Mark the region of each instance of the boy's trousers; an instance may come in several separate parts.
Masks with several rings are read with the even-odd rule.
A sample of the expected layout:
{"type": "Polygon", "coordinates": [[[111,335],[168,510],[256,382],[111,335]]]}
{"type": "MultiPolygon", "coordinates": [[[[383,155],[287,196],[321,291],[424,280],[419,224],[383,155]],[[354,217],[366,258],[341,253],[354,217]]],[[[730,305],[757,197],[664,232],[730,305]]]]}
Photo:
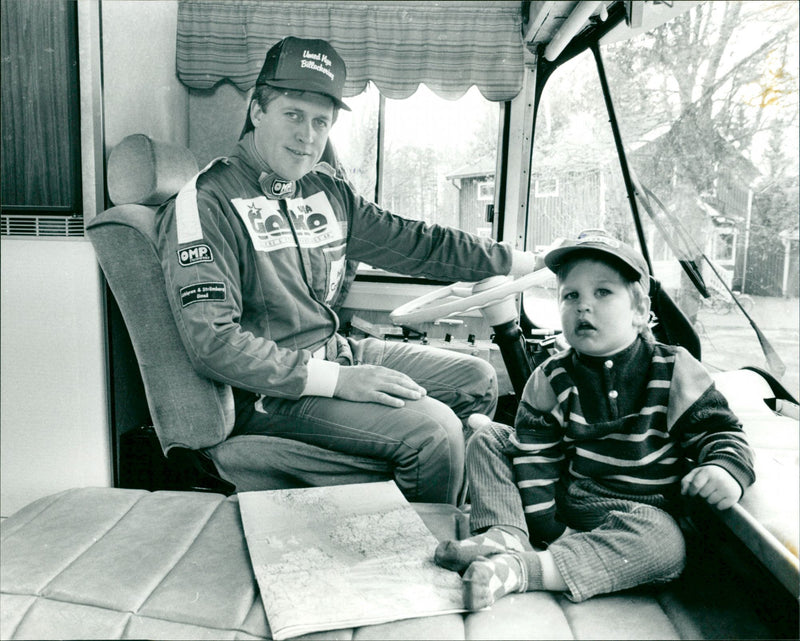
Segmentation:
{"type": "MultiPolygon", "coordinates": [[[[685,542],[678,523],[665,509],[668,500],[662,495],[636,496],[609,492],[591,479],[568,480],[565,491],[556,495],[557,517],[576,532],[568,532],[549,544],[548,548],[569,590],[569,597],[575,601],[582,601],[594,595],[622,590],[643,584],[669,581],[679,576],[685,565],[685,542]]],[[[521,498],[515,482],[512,459],[515,449],[510,440],[513,428],[497,423],[491,423],[474,434],[467,448],[466,465],[472,503],[470,525],[473,534],[497,525],[511,526],[530,533],[521,498]]]]}

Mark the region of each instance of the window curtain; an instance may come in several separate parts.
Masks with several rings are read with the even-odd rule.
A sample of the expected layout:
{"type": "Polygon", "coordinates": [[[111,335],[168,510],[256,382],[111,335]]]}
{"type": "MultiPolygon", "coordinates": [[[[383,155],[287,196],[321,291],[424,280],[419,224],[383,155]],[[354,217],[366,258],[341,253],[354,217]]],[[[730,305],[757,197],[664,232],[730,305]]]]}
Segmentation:
{"type": "Polygon", "coordinates": [[[517,0],[497,2],[465,1],[328,1],[229,1],[183,0],[179,3],[176,64],[179,80],[192,89],[208,89],[225,79],[244,92],[253,86],[268,49],[285,36],[326,39],[337,49],[348,67],[344,96],[353,96],[362,92],[371,80],[387,98],[400,99],[411,96],[422,82],[440,96],[449,99],[459,98],[473,85],[477,85],[483,96],[492,101],[510,100],[520,92],[523,75],[523,54],[521,3],[517,0]]]}

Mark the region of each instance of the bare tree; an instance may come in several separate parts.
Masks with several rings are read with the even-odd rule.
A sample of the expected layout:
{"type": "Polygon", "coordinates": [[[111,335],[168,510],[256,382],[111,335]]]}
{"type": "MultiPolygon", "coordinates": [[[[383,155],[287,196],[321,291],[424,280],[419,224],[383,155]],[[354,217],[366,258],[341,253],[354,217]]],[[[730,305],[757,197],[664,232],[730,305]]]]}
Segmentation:
{"type": "Polygon", "coordinates": [[[796,190],[797,162],[786,153],[786,142],[797,139],[797,69],[793,54],[797,49],[797,5],[793,2],[706,2],[639,39],[612,47],[606,57],[612,86],[620,87],[617,101],[628,108],[622,118],[626,142],[645,143],[634,153],[638,176],[664,201],[693,239],[705,239],[713,221],[733,221],[743,236],[756,229],[761,235],[750,248],[758,250],[763,261],[765,252],[783,252],[783,246],[773,241],[771,248],[764,240],[796,225],[796,208],[791,212],[792,189],[796,190]],[[758,207],[750,208],[752,192],[765,192],[756,199],[758,207]],[[704,203],[720,214],[711,221],[704,203]],[[764,152],[770,140],[772,161],[764,152]],[[775,188],[781,194],[769,194],[775,188]]]}

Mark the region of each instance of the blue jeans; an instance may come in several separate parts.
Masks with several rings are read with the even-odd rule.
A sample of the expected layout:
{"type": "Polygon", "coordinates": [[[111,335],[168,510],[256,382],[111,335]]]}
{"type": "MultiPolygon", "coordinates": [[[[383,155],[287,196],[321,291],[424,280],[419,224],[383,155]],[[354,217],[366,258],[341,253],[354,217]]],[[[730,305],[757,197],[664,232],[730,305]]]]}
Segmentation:
{"type": "Polygon", "coordinates": [[[427,390],[427,396],[419,400],[406,402],[402,408],[309,395],[296,400],[265,397],[251,407],[237,408],[237,418],[234,434],[264,434],[297,440],[338,452],[388,461],[392,467],[396,483],[409,501],[456,504],[464,483],[464,457],[467,419],[472,412],[493,415],[497,401],[497,382],[494,367],[482,359],[461,353],[408,343],[367,338],[362,340],[349,340],[356,364],[380,365],[404,373],[427,390]]]}

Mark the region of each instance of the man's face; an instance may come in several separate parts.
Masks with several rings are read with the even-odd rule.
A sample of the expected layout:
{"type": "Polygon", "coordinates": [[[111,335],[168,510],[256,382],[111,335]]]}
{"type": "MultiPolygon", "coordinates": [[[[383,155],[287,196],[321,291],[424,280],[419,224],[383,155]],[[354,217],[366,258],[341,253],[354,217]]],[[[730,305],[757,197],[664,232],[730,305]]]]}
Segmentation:
{"type": "Polygon", "coordinates": [[[251,105],[251,116],[255,129],[254,133],[256,149],[272,170],[285,180],[298,180],[308,173],[318,162],[324,150],[333,121],[334,108],[332,100],[326,96],[309,92],[298,95],[281,95],[268,104],[266,111],[262,111],[255,100],[251,105]]]}

